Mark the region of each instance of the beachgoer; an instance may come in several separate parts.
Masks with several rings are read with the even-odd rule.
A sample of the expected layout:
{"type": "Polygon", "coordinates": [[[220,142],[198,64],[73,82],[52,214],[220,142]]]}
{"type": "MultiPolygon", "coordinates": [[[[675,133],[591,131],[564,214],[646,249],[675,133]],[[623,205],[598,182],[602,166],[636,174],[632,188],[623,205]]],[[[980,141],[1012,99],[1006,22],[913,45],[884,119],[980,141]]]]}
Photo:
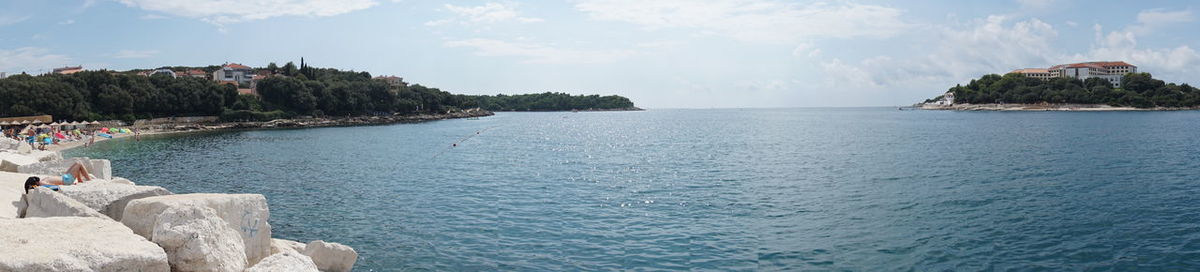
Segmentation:
{"type": "Polygon", "coordinates": [[[91,175],[87,171],[85,166],[78,162],[76,162],[70,166],[64,174],[60,176],[38,177],[34,176],[27,179],[25,186],[26,191],[33,188],[33,187],[45,185],[72,185],[78,183],[86,182],[92,180],[91,175]]]}

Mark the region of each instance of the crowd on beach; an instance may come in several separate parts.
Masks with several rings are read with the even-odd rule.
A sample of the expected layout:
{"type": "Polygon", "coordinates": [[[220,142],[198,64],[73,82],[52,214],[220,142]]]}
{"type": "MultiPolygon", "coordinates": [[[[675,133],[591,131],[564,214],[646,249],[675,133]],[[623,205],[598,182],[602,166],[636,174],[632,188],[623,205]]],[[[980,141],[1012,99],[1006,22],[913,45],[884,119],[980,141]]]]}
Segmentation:
{"type": "Polygon", "coordinates": [[[15,127],[3,130],[3,137],[22,141],[30,145],[31,148],[39,150],[46,150],[47,146],[57,145],[68,142],[73,142],[82,141],[85,147],[90,146],[96,142],[95,137],[113,138],[113,134],[128,133],[132,133],[136,140],[140,140],[140,131],[135,126],[133,129],[123,128],[111,128],[107,127],[99,128],[82,128],[76,125],[65,125],[63,126],[28,126],[24,128],[15,127]]]}

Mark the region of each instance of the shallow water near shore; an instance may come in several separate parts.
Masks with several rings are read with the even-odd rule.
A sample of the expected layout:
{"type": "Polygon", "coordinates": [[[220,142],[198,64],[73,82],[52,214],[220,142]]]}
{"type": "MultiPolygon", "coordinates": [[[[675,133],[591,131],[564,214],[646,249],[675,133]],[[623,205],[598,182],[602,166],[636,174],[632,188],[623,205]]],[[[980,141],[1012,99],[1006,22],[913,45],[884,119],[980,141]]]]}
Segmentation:
{"type": "Polygon", "coordinates": [[[1200,262],[1200,112],[996,112],[898,111],[894,108],[845,109],[651,110],[642,112],[504,113],[478,119],[378,126],[216,132],[114,140],[68,151],[66,155],[112,159],[114,175],[177,192],[262,193],[269,199],[274,237],[305,242],[320,239],[352,245],[361,255],[355,271],[468,270],[569,271],[580,270],[976,270],[1199,270],[1200,262]]]}

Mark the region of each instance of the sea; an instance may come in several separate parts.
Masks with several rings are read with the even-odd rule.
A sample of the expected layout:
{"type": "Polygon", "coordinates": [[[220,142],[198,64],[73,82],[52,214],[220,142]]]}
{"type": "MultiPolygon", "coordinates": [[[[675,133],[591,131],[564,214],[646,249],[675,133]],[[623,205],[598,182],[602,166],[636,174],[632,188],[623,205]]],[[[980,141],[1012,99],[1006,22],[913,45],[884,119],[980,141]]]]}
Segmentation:
{"type": "Polygon", "coordinates": [[[67,155],[111,159],[114,175],[181,193],[253,193],[267,196],[274,237],[305,242],[317,239],[349,245],[360,254],[355,271],[808,271],[1010,271],[1200,271],[1200,111],[1101,112],[973,112],[898,110],[894,108],[668,109],[627,112],[579,112],[499,113],[489,117],[391,125],[212,132],[113,140],[69,151],[67,155]]]}

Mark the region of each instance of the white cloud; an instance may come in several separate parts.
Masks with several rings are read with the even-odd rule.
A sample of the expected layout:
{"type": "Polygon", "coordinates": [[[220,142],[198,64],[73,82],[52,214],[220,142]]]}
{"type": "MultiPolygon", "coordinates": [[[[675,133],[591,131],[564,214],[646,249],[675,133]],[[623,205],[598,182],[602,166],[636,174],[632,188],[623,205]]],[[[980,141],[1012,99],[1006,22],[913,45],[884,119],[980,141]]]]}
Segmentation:
{"type": "MultiPolygon", "coordinates": [[[[1200,69],[1195,68],[1200,65],[1200,55],[1193,49],[1186,45],[1170,48],[1139,48],[1138,46],[1136,30],[1114,31],[1104,34],[1103,27],[1097,24],[1093,27],[1096,39],[1092,47],[1087,53],[1074,55],[1071,60],[1123,60],[1139,66],[1139,71],[1152,73],[1157,77],[1176,81],[1195,80],[1194,75],[1200,74],[1200,69]]],[[[1139,13],[1139,21],[1143,17],[1139,13]]]]}
{"type": "Polygon", "coordinates": [[[709,34],[724,36],[750,42],[791,43],[825,37],[843,38],[862,37],[890,37],[907,29],[910,25],[900,20],[901,10],[879,6],[850,3],[827,4],[819,3],[805,5],[768,0],[715,0],[711,1],[665,0],[652,1],[630,0],[583,0],[576,3],[576,8],[588,14],[592,19],[599,20],[627,22],[644,26],[649,30],[672,28],[700,29],[709,34]]]}
{"type": "Polygon", "coordinates": [[[168,17],[160,15],[154,14],[147,14],[142,16],[141,15],[140,19],[147,20],[152,20],[167,19],[168,17]]]}
{"type": "Polygon", "coordinates": [[[121,58],[125,59],[134,58],[150,58],[155,56],[160,53],[158,50],[122,50],[111,55],[114,58],[121,58]]]}
{"type": "Polygon", "coordinates": [[[1046,8],[1058,2],[1057,0],[1016,0],[1022,8],[1031,9],[1041,9],[1046,8]]]}
{"type": "Polygon", "coordinates": [[[57,23],[60,25],[68,25],[73,24],[76,22],[72,19],[70,19],[57,23]]]}
{"type": "Polygon", "coordinates": [[[463,25],[471,25],[490,24],[508,22],[531,23],[541,22],[545,20],[540,18],[528,17],[523,17],[516,9],[516,4],[504,4],[493,2],[489,2],[479,6],[458,6],[450,4],[444,5],[444,8],[456,16],[453,18],[444,19],[426,22],[425,24],[429,26],[437,26],[455,23],[463,25]]]}
{"type": "Polygon", "coordinates": [[[196,18],[218,25],[283,16],[310,16],[315,17],[332,16],[369,8],[377,4],[375,0],[176,0],[172,1],[150,0],[116,0],[126,5],[149,11],[158,12],[190,18],[196,18]]]}
{"type": "Polygon", "coordinates": [[[1146,34],[1158,28],[1174,24],[1193,22],[1194,18],[1190,10],[1174,11],[1150,10],[1138,12],[1137,19],[1138,24],[1128,27],[1127,31],[1133,32],[1139,34],[1146,34]]]}
{"type": "Polygon", "coordinates": [[[19,23],[28,19],[32,17],[30,16],[26,16],[6,15],[0,14],[0,27],[1,27],[14,24],[19,23]]]}
{"type": "Polygon", "coordinates": [[[449,41],[443,44],[448,47],[467,47],[476,49],[474,54],[481,56],[502,56],[523,58],[525,63],[562,64],[576,64],[605,63],[612,62],[632,56],[635,52],[627,50],[592,50],[566,49],[540,44],[524,42],[512,42],[497,40],[476,38],[467,40],[449,41]]]}
{"type": "Polygon", "coordinates": [[[47,49],[28,47],[9,50],[0,49],[0,71],[8,72],[11,74],[22,72],[27,72],[33,74],[66,65],[71,59],[63,55],[51,54],[47,49]]]}
{"type": "Polygon", "coordinates": [[[1059,35],[1052,26],[1037,19],[1008,23],[1009,19],[1003,16],[990,16],[986,19],[973,22],[969,29],[957,29],[946,27],[937,30],[936,46],[927,47],[928,53],[909,59],[896,59],[886,56],[868,58],[855,63],[848,63],[836,58],[821,63],[821,67],[833,83],[854,84],[859,87],[936,86],[966,80],[990,73],[1003,73],[1018,68],[1043,66],[1055,63],[1067,56],[1055,50],[1053,40],[1059,35]]]}

